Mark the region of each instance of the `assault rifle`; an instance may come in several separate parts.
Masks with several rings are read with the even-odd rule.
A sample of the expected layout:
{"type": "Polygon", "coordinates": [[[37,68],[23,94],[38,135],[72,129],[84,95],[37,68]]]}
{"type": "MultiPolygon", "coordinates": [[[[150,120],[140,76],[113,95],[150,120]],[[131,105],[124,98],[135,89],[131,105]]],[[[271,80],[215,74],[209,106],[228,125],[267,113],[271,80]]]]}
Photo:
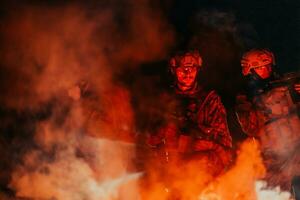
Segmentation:
{"type": "Polygon", "coordinates": [[[298,83],[300,84],[300,72],[291,72],[285,74],[280,78],[276,80],[270,82],[269,85],[271,88],[283,86],[287,86],[289,90],[291,97],[294,103],[296,104],[300,103],[300,94],[299,94],[295,91],[294,86],[297,82],[298,83]]]}

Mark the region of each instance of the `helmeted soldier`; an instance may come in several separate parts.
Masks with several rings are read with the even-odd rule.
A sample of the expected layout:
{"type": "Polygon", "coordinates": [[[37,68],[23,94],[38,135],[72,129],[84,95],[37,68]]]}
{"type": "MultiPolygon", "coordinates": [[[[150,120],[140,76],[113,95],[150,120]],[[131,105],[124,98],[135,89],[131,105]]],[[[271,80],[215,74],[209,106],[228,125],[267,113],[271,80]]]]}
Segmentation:
{"type": "Polygon", "coordinates": [[[170,114],[164,127],[160,129],[159,133],[151,136],[149,139],[148,144],[154,147],[162,145],[170,152],[180,152],[183,157],[189,157],[189,155],[200,155],[207,156],[214,165],[213,169],[216,174],[220,173],[229,162],[231,158],[232,139],[228,129],[226,118],[226,112],[220,98],[214,90],[207,91],[198,83],[197,78],[202,66],[202,59],[198,51],[190,51],[175,55],[170,59],[169,68],[174,78],[174,94],[169,104],[171,105],[169,111],[170,114]]]}
{"type": "Polygon", "coordinates": [[[252,49],[244,54],[241,61],[242,73],[247,80],[248,87],[247,90],[247,95],[239,95],[237,99],[237,104],[236,111],[238,119],[244,132],[249,135],[258,138],[261,144],[263,156],[267,167],[267,178],[269,184],[274,186],[279,185],[285,189],[289,189],[292,177],[300,172],[300,161],[298,153],[296,149],[299,148],[300,138],[299,101],[298,103],[299,84],[296,84],[299,77],[294,72],[280,77],[274,72],[275,60],[273,53],[266,49],[252,49]]]}

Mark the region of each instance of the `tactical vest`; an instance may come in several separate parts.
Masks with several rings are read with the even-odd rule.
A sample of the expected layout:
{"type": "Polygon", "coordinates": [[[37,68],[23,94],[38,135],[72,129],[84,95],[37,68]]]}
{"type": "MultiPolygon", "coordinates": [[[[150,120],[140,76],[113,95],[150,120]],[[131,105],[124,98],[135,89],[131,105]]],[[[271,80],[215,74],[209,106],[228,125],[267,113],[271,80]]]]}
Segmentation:
{"type": "Polygon", "coordinates": [[[194,137],[198,137],[199,132],[198,123],[198,112],[201,107],[205,102],[206,99],[209,93],[202,90],[198,90],[198,91],[192,94],[177,94],[175,98],[176,102],[176,106],[172,113],[173,118],[175,119],[179,129],[180,133],[180,134],[187,135],[194,137]]]}
{"type": "Polygon", "coordinates": [[[258,95],[253,98],[253,102],[255,105],[258,111],[262,114],[263,118],[264,126],[260,129],[259,134],[263,149],[266,151],[270,151],[278,155],[284,155],[290,153],[299,141],[300,135],[300,120],[297,114],[297,105],[293,101],[291,97],[288,86],[281,86],[277,87],[274,87],[268,90],[263,91],[258,95]]]}

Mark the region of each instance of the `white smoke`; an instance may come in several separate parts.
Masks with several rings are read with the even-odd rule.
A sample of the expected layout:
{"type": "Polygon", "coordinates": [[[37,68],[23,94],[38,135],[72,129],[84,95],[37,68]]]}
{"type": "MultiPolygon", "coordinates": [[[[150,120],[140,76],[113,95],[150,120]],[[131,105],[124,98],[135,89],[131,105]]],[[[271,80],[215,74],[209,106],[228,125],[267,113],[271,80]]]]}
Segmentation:
{"type": "Polygon", "coordinates": [[[132,199],[138,199],[137,179],[141,176],[141,173],[131,172],[128,171],[130,165],[134,154],[134,145],[103,139],[92,138],[87,136],[81,136],[76,139],[66,140],[64,144],[58,142],[53,144],[58,146],[52,158],[47,158],[43,151],[36,150],[26,155],[23,167],[18,167],[14,174],[10,186],[17,191],[16,195],[19,197],[26,197],[34,199],[80,200],[84,199],[93,200],[98,200],[100,199],[107,200],[119,198],[132,199]]]}
{"type": "Polygon", "coordinates": [[[282,191],[279,186],[275,188],[267,188],[267,183],[264,181],[258,181],[255,183],[255,187],[257,196],[257,200],[291,200],[293,199],[291,194],[287,191],[282,191]]]}

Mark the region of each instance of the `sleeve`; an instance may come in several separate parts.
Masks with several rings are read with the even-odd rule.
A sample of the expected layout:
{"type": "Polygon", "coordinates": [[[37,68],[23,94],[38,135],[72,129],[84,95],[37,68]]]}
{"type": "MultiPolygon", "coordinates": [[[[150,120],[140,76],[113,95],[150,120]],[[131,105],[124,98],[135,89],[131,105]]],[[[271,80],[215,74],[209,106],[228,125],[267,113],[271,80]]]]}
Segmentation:
{"type": "Polygon", "coordinates": [[[227,117],[225,108],[221,101],[220,97],[217,95],[215,91],[213,91],[209,93],[201,107],[199,111],[199,123],[198,125],[203,133],[208,135],[212,140],[221,145],[227,147],[232,147],[232,138],[229,131],[227,123],[227,117]]]}
{"type": "Polygon", "coordinates": [[[259,118],[259,114],[254,107],[251,102],[248,101],[244,95],[238,95],[237,100],[237,102],[235,108],[236,115],[239,123],[244,133],[248,135],[249,136],[257,136],[257,134],[259,130],[260,125],[259,118]]]}

